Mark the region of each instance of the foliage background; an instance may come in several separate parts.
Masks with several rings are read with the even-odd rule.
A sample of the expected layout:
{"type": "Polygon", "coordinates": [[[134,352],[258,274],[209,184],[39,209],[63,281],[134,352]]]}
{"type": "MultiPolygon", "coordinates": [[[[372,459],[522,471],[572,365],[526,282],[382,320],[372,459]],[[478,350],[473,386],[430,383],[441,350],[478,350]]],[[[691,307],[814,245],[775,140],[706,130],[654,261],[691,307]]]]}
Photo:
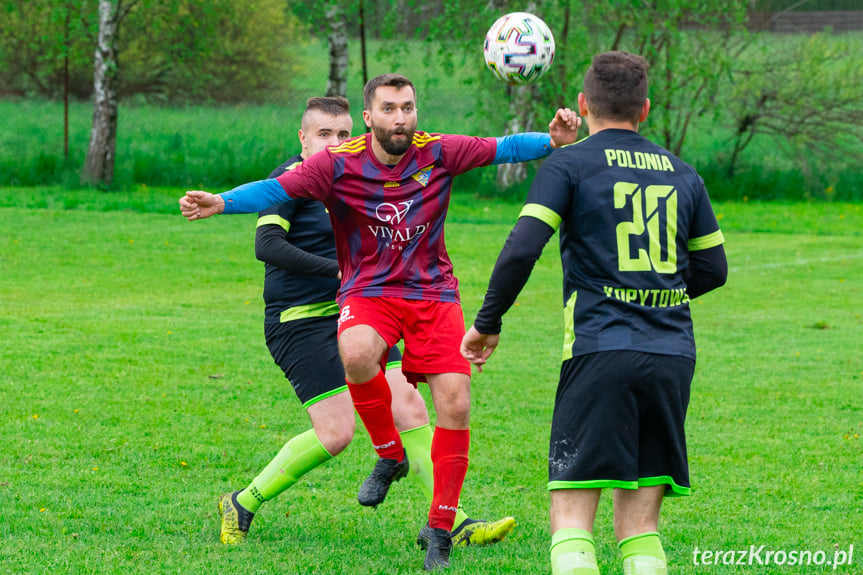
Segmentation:
{"type": "MultiPolygon", "coordinates": [[[[654,111],[641,132],[691,162],[703,175],[715,199],[790,199],[858,201],[863,187],[863,108],[859,103],[859,86],[863,84],[863,32],[776,34],[749,26],[752,10],[851,9],[857,6],[842,0],[795,2],[732,0],[672,0],[656,5],[625,0],[551,0],[531,2],[528,7],[551,23],[558,44],[554,68],[537,86],[508,88],[485,71],[480,47],[487,27],[502,12],[525,8],[508,2],[471,0],[420,2],[400,0],[365,2],[339,0],[349,33],[348,97],[355,103],[355,134],[362,128],[358,103],[364,78],[392,70],[411,76],[419,88],[420,129],[495,136],[515,129],[542,130],[558,105],[574,106],[581,78],[595,52],[616,48],[642,53],[652,61],[651,96],[654,111]],[[359,38],[361,21],[367,34],[365,68],[359,38]]],[[[328,69],[326,4],[275,0],[137,0],[120,33],[121,99],[114,189],[164,185],[228,187],[257,178],[297,150],[296,120],[306,98],[325,92],[328,69]]],[[[89,135],[92,56],[96,22],[94,0],[5,0],[0,15],[0,107],[5,125],[0,134],[0,185],[31,185],[54,181],[77,187],[89,135]],[[64,154],[63,92],[70,94],[68,155],[64,154]],[[68,59],[69,84],[64,83],[64,66],[68,59]]],[[[464,188],[486,196],[523,196],[526,182],[510,186],[492,173],[468,176],[464,188]]]]}

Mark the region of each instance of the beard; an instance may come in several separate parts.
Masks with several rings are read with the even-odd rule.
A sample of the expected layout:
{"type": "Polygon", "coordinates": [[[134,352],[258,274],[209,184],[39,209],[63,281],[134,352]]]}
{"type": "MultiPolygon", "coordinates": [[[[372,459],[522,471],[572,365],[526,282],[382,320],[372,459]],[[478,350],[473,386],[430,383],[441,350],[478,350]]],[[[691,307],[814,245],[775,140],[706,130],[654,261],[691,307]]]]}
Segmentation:
{"type": "Polygon", "coordinates": [[[372,123],[371,127],[375,137],[378,141],[383,149],[386,153],[395,156],[400,156],[407,152],[412,144],[415,128],[408,129],[404,127],[397,128],[392,130],[387,130],[372,123]],[[397,141],[392,138],[395,134],[405,135],[404,139],[397,141]]]}

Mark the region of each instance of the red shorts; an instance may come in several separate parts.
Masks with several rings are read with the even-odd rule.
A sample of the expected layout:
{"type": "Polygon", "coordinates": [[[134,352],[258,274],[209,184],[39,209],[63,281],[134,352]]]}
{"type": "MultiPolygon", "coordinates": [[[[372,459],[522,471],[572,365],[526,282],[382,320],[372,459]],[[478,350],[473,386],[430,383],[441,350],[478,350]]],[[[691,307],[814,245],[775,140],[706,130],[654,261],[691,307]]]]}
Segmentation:
{"type": "Polygon", "coordinates": [[[465,332],[463,313],[459,304],[452,302],[413,300],[390,297],[348,297],[342,306],[339,321],[339,334],[347,328],[358,325],[369,325],[385,340],[388,349],[403,339],[405,348],[402,359],[402,371],[409,382],[413,384],[425,380],[426,374],[455,373],[471,375],[470,363],[460,354],[460,345],[465,332]]]}

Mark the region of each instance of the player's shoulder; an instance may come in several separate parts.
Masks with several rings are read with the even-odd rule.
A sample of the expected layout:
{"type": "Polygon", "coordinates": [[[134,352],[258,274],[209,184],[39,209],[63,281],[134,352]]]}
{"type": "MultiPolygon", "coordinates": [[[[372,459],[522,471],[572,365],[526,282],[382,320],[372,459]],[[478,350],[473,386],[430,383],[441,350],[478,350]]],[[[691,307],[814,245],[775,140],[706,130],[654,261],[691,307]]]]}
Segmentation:
{"type": "Polygon", "coordinates": [[[361,135],[349,139],[336,146],[328,147],[327,151],[335,155],[356,155],[360,154],[366,150],[368,144],[366,135],[361,135]]]}
{"type": "Polygon", "coordinates": [[[415,131],[412,142],[417,148],[422,149],[430,145],[437,143],[442,143],[444,138],[449,138],[450,136],[438,133],[431,133],[420,131],[415,131]]]}
{"type": "Polygon", "coordinates": [[[279,176],[287,171],[291,171],[301,164],[303,160],[302,156],[298,154],[288,159],[276,168],[269,174],[268,178],[275,178],[279,176]]]}
{"type": "Polygon", "coordinates": [[[658,165],[660,170],[674,173],[679,175],[699,177],[695,168],[664,147],[642,134],[634,132],[625,136],[628,142],[631,142],[630,148],[632,152],[642,154],[642,157],[635,157],[636,165],[640,163],[642,159],[649,166],[658,165]]]}

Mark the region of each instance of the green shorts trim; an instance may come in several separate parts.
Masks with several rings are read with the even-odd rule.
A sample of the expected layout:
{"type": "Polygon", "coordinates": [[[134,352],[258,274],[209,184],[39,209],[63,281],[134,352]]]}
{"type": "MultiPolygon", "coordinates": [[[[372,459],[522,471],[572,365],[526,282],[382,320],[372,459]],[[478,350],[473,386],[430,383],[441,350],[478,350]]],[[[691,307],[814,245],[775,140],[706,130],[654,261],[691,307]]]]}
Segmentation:
{"type": "Polygon", "coordinates": [[[563,489],[594,489],[617,488],[634,490],[640,487],[650,487],[662,485],[666,486],[665,497],[691,496],[691,488],[676,484],[670,476],[658,476],[654,477],[639,478],[637,481],[607,480],[571,481],[550,481],[547,488],[549,491],[563,489]]]}
{"type": "Polygon", "coordinates": [[[307,409],[311,406],[323,400],[336,395],[340,393],[349,391],[347,385],[344,385],[340,387],[315,397],[303,403],[303,408],[307,409]]]}

